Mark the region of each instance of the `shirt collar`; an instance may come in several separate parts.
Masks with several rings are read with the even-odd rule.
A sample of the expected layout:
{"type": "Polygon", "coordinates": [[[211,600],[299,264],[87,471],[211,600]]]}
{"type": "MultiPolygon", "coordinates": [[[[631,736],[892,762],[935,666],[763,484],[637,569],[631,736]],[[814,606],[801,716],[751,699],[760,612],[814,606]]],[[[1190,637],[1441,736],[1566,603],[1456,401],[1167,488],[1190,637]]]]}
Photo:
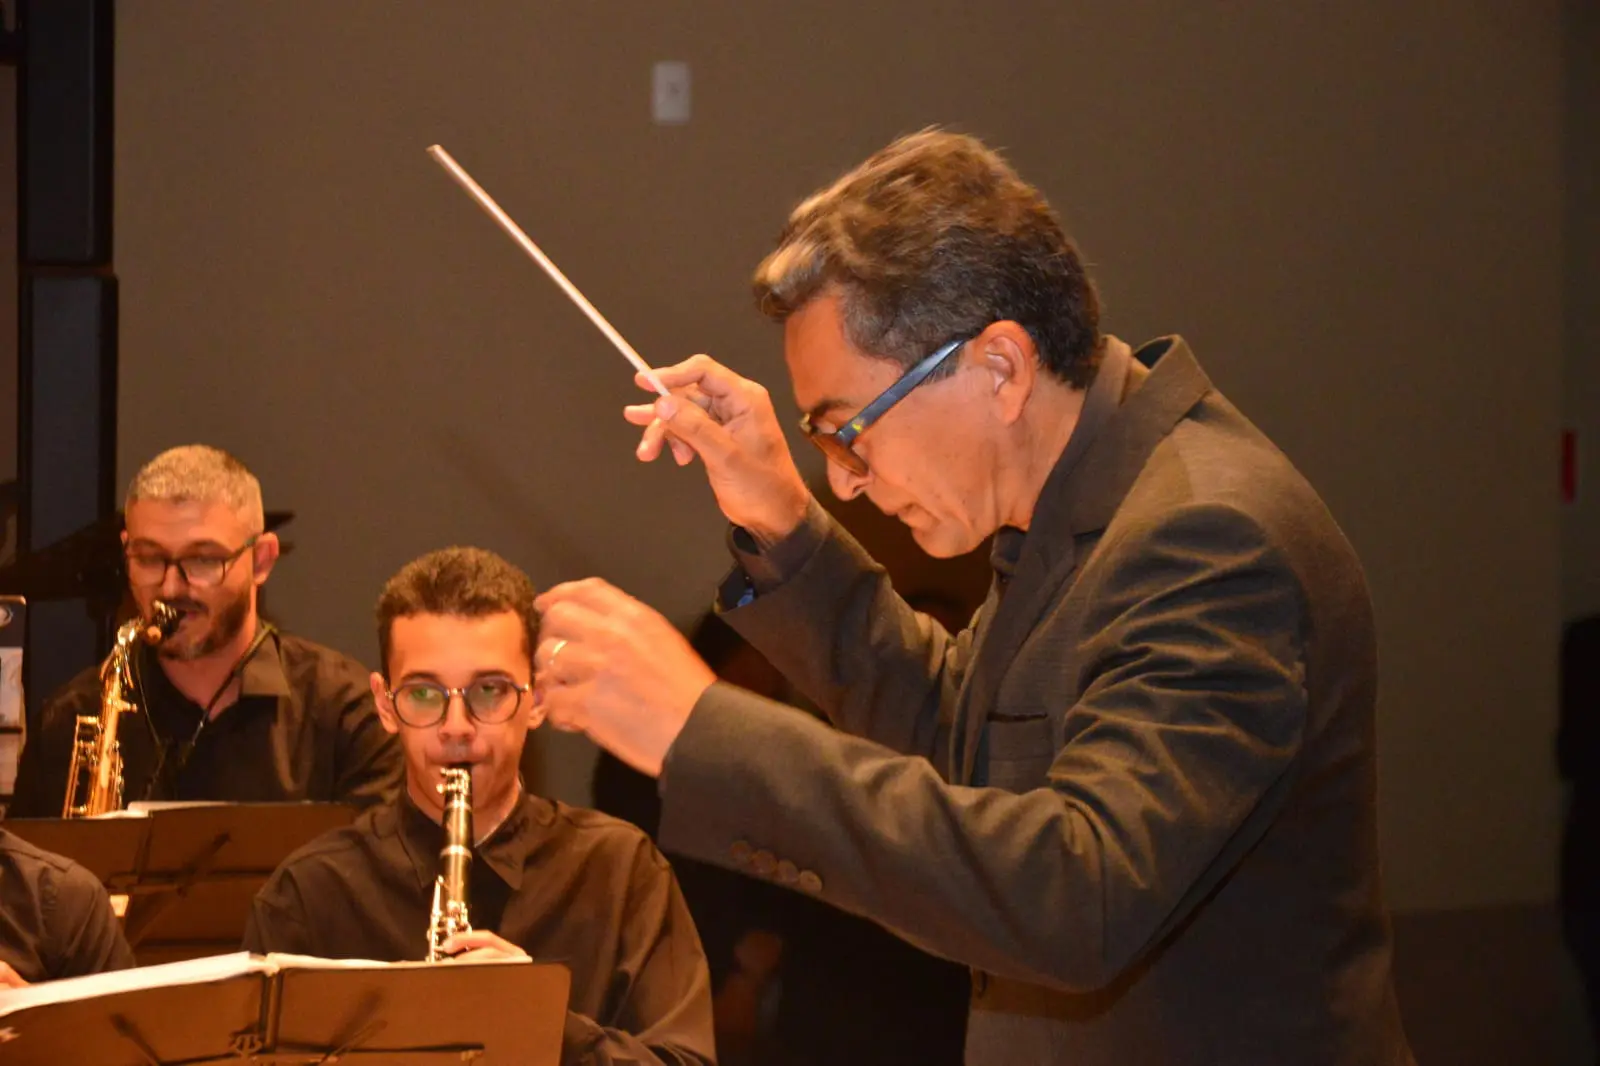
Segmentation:
{"type": "Polygon", "coordinates": [[[990,558],[991,566],[1002,588],[1008,584],[1015,572],[1026,537],[1026,531],[1012,526],[1005,526],[996,531],[991,548],[990,558]]]}
{"type": "MultiPolygon", "coordinates": [[[[255,697],[276,699],[290,697],[293,693],[283,662],[281,644],[282,634],[273,628],[260,642],[239,670],[240,699],[255,697]]],[[[159,653],[154,647],[146,645],[140,648],[142,670],[146,685],[154,685],[163,700],[169,703],[196,703],[177,689],[160,664],[159,653]]]]}
{"type": "MultiPolygon", "coordinates": [[[[538,834],[530,831],[535,824],[548,824],[553,818],[553,808],[549,801],[537,799],[524,791],[505,819],[488,838],[473,847],[473,857],[497,876],[512,890],[519,889],[528,857],[536,845],[538,834]]],[[[439,853],[445,841],[444,829],[417,806],[403,786],[387,829],[397,836],[417,876],[419,889],[427,891],[437,874],[439,853]]]]}
{"type": "MultiPolygon", "coordinates": [[[[1101,363],[1087,392],[1068,442],[1047,480],[1047,485],[1061,483],[1070,477],[1073,470],[1120,405],[1127,387],[1132,353],[1129,345],[1107,334],[1101,363]]],[[[1008,584],[1018,565],[1026,538],[1026,531],[1007,525],[996,532],[991,549],[991,564],[1002,587],[1008,584]]],[[[1041,497],[1048,494],[1048,486],[1041,497]]]]}
{"type": "MultiPolygon", "coordinates": [[[[264,637],[240,670],[240,697],[253,696],[284,697],[291,695],[291,688],[283,664],[280,646],[281,635],[274,629],[264,637]]],[[[265,627],[266,622],[257,622],[265,627]]]]}

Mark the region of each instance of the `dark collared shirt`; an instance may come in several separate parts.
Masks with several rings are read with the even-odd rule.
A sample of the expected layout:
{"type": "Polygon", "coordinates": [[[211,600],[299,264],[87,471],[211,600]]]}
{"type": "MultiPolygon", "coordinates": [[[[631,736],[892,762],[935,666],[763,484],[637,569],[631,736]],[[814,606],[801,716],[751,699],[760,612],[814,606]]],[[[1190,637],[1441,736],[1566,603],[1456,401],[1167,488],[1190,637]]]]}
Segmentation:
{"type": "MultiPolygon", "coordinates": [[[[294,635],[274,631],[242,667],[240,697],[195,734],[204,709],[173,687],[150,648],[141,648],[136,661],[139,684],[131,695],[142,710],[122,717],[117,735],[124,764],[124,800],[215,800],[239,802],[340,801],[367,807],[395,794],[404,768],[399,742],[382,729],[368,685],[368,671],[352,658],[294,635]],[[193,737],[193,752],[182,754],[193,737]]],[[[10,816],[59,817],[62,810],[76,716],[99,714],[101,687],[98,665],[84,671],[45,702],[38,731],[28,737],[20,761],[10,816]]]]}
{"type": "Polygon", "coordinates": [[[135,962],[111,908],[107,892],[90,872],[67,858],[39,848],[0,828],[0,958],[29,983],[130,968],[135,962]]]}
{"type": "MultiPolygon", "coordinates": [[[[537,960],[562,962],[572,969],[572,987],[563,1046],[563,1063],[709,1063],[714,1061],[710,985],[704,953],[671,869],[640,830],[609,816],[524,795],[509,817],[475,849],[470,875],[469,914],[472,927],[495,932],[537,960]]],[[[289,857],[255,899],[245,937],[245,950],[395,961],[424,959],[442,829],[404,796],[307,845],[289,857]]]]}

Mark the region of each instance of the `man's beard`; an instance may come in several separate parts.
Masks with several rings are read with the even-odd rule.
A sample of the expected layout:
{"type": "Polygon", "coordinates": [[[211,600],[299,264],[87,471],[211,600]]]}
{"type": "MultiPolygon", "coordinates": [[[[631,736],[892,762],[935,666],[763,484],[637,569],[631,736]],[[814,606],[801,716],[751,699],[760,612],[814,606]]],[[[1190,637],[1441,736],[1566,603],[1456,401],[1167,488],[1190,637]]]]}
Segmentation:
{"type": "Polygon", "coordinates": [[[232,642],[242,630],[250,614],[250,590],[247,586],[234,598],[211,608],[192,600],[178,600],[168,601],[170,605],[181,610],[199,610],[206,613],[189,616],[203,619],[209,616],[214,620],[199,637],[186,639],[171,638],[159,645],[158,652],[162,658],[178,661],[193,661],[208,656],[232,642]]]}

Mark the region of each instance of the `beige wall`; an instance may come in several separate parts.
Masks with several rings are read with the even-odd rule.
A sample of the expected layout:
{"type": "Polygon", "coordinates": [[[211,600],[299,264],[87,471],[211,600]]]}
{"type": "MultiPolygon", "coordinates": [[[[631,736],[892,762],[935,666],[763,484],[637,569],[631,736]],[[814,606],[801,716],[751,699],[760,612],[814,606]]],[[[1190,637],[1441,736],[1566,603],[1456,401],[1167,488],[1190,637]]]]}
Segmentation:
{"type": "MultiPolygon", "coordinates": [[[[543,583],[599,572],[685,622],[702,607],[725,563],[718,519],[696,472],[637,467],[618,408],[633,395],[623,362],[422,153],[435,140],[451,148],[646,355],[660,362],[705,349],[784,392],[777,336],[747,308],[746,278],[793,200],[899,132],[940,121],[990,138],[1055,200],[1098,268],[1113,329],[1131,339],[1182,330],[1223,389],[1280,442],[1323,491],[1367,563],[1382,627],[1383,850],[1392,900],[1403,909],[1538,900],[1551,896],[1558,797],[1550,766],[1561,525],[1549,484],[1563,368],[1561,11],[1558,0],[1368,1],[1351,4],[859,4],[400,2],[205,4],[142,0],[118,5],[117,261],[122,293],[121,469],[124,476],[161,446],[201,438],[238,450],[262,474],[271,505],[296,509],[295,552],[272,582],[276,612],[304,633],[370,656],[369,607],[381,580],[409,556],[465,540],[507,552],[543,583]],[[649,64],[660,58],[693,64],[695,118],[681,129],[649,124],[649,64]]],[[[585,752],[564,743],[548,759],[551,788],[581,794],[585,752]]]]}

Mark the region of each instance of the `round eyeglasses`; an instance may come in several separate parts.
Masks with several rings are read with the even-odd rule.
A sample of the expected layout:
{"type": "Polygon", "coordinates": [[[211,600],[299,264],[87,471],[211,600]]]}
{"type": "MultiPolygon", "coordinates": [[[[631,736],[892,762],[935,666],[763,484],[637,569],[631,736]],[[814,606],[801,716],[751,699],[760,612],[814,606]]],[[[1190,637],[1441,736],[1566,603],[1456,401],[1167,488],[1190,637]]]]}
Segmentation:
{"type": "Polygon", "coordinates": [[[508,720],[517,712],[523,699],[532,689],[532,684],[521,684],[506,676],[492,675],[478,678],[461,687],[450,687],[434,681],[419,680],[409,681],[385,692],[402,724],[413,727],[430,727],[442,721],[454,696],[461,695],[470,717],[482,724],[497,724],[508,720]]]}

